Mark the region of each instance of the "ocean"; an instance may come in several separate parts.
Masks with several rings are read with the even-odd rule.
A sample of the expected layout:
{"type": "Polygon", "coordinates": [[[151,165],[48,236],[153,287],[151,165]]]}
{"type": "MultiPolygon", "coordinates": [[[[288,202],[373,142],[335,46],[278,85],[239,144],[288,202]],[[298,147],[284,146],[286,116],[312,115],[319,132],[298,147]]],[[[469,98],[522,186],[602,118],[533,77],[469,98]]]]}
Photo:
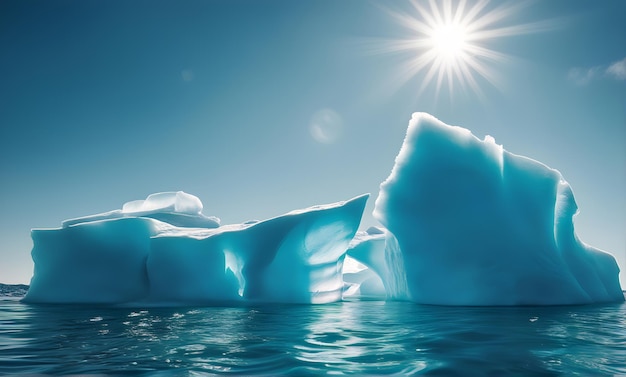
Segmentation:
{"type": "Polygon", "coordinates": [[[445,307],[420,305],[407,302],[350,301],[321,305],[273,305],[230,307],[118,308],[95,306],[55,305],[31,305],[20,302],[19,297],[0,297],[0,375],[135,375],[158,376],[265,375],[409,375],[432,376],[626,376],[626,303],[583,306],[530,307],[445,307]]]}

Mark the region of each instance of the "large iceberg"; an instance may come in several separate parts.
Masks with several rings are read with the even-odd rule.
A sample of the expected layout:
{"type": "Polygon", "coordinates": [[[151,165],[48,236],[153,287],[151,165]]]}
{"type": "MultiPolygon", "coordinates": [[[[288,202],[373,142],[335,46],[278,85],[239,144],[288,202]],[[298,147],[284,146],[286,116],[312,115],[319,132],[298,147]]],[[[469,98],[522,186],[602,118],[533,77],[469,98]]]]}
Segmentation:
{"type": "Polygon", "coordinates": [[[467,129],[447,125],[426,113],[415,113],[410,121],[406,136],[390,175],[382,184],[375,205],[374,215],[387,229],[384,235],[366,238],[352,245],[349,255],[372,267],[382,279],[389,296],[429,304],[458,305],[513,305],[576,304],[625,300],[618,279],[619,269],[613,256],[580,242],[574,231],[573,218],[578,211],[571,188],[558,171],[534,160],[507,152],[490,135],[481,141],[467,129]]]}
{"type": "Polygon", "coordinates": [[[173,305],[258,302],[326,303],[348,298],[409,300],[420,303],[450,305],[529,305],[576,304],[625,300],[618,279],[619,269],[613,256],[580,242],[574,231],[573,217],[579,212],[570,186],[557,171],[534,160],[509,153],[488,136],[481,141],[466,129],[447,125],[427,114],[417,113],[411,118],[405,139],[388,179],[382,183],[373,216],[384,226],[357,232],[368,194],[346,201],[299,210],[266,220],[221,226],[217,217],[204,216],[201,200],[182,191],[152,194],[146,199],[127,203],[119,210],[64,221],[61,228],[32,230],[34,273],[25,301],[42,303],[91,303],[137,305],[173,305]]]}
{"type": "Polygon", "coordinates": [[[145,200],[126,203],[121,210],[65,221],[61,228],[32,230],[34,246],[32,252],[35,268],[30,288],[24,301],[40,303],[88,303],[140,305],[171,305],[249,302],[325,303],[340,300],[344,289],[342,270],[346,250],[358,228],[368,195],[363,195],[347,201],[307,208],[266,220],[219,226],[219,219],[201,215],[202,204],[197,197],[183,192],[155,193],[145,200]]]}

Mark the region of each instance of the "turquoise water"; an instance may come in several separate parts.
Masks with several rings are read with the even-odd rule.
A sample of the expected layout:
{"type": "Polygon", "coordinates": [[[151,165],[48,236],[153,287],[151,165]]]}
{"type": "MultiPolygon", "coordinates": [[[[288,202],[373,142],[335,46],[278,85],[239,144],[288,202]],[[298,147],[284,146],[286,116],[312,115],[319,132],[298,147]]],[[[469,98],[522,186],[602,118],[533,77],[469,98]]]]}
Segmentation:
{"type": "Polygon", "coordinates": [[[192,376],[213,375],[317,375],[322,374],[460,376],[625,376],[626,372],[626,304],[550,307],[448,307],[426,306],[403,302],[350,301],[326,305],[284,305],[244,307],[126,308],[27,305],[14,298],[0,298],[0,375],[27,374],[172,375],[192,376]]]}

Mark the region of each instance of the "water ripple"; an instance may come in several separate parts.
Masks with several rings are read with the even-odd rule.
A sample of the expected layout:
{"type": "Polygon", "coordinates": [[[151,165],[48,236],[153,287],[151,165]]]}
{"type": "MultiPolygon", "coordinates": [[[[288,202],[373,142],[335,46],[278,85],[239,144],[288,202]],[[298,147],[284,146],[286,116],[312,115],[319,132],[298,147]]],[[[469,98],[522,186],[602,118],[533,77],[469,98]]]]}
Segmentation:
{"type": "Polygon", "coordinates": [[[151,308],[142,310],[123,308],[27,305],[13,299],[0,299],[0,374],[86,374],[167,376],[172,375],[204,376],[213,375],[317,375],[322,374],[460,376],[553,376],[586,375],[603,376],[626,375],[626,304],[550,307],[480,308],[423,306],[404,302],[364,302],[352,301],[328,305],[283,305],[228,308],[221,307],[165,309],[151,308]]]}

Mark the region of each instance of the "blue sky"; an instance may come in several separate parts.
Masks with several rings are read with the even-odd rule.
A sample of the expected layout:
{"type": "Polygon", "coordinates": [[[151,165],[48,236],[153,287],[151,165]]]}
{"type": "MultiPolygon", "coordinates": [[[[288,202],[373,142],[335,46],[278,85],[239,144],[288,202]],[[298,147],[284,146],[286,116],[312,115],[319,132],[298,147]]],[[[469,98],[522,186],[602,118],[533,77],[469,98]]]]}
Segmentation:
{"type": "MultiPolygon", "coordinates": [[[[399,25],[389,10],[419,17],[414,8],[404,1],[319,0],[315,1],[94,1],[7,0],[0,2],[0,209],[0,283],[28,283],[32,273],[30,228],[60,226],[61,220],[120,208],[124,202],[143,198],[152,192],[182,190],[202,198],[206,215],[216,215],[225,223],[267,218],[298,208],[347,199],[365,192],[372,193],[362,226],[377,225],[371,214],[378,186],[389,174],[412,112],[427,111],[447,123],[469,128],[480,138],[489,133],[510,152],[529,156],[561,171],[572,186],[581,211],[575,222],[581,240],[613,253],[626,271],[626,39],[626,3],[620,0],[593,1],[561,0],[531,2],[500,22],[504,25],[540,22],[551,27],[529,33],[486,40],[488,48],[507,54],[511,59],[485,64],[499,78],[497,87],[477,76],[483,97],[470,90],[437,91],[434,84],[419,92],[425,71],[395,86],[399,70],[411,55],[371,53],[382,41],[412,38],[411,31],[399,25]],[[317,122],[338,129],[331,140],[315,138],[310,124],[317,122]]],[[[504,4],[496,1],[486,8],[504,4]]]]}

